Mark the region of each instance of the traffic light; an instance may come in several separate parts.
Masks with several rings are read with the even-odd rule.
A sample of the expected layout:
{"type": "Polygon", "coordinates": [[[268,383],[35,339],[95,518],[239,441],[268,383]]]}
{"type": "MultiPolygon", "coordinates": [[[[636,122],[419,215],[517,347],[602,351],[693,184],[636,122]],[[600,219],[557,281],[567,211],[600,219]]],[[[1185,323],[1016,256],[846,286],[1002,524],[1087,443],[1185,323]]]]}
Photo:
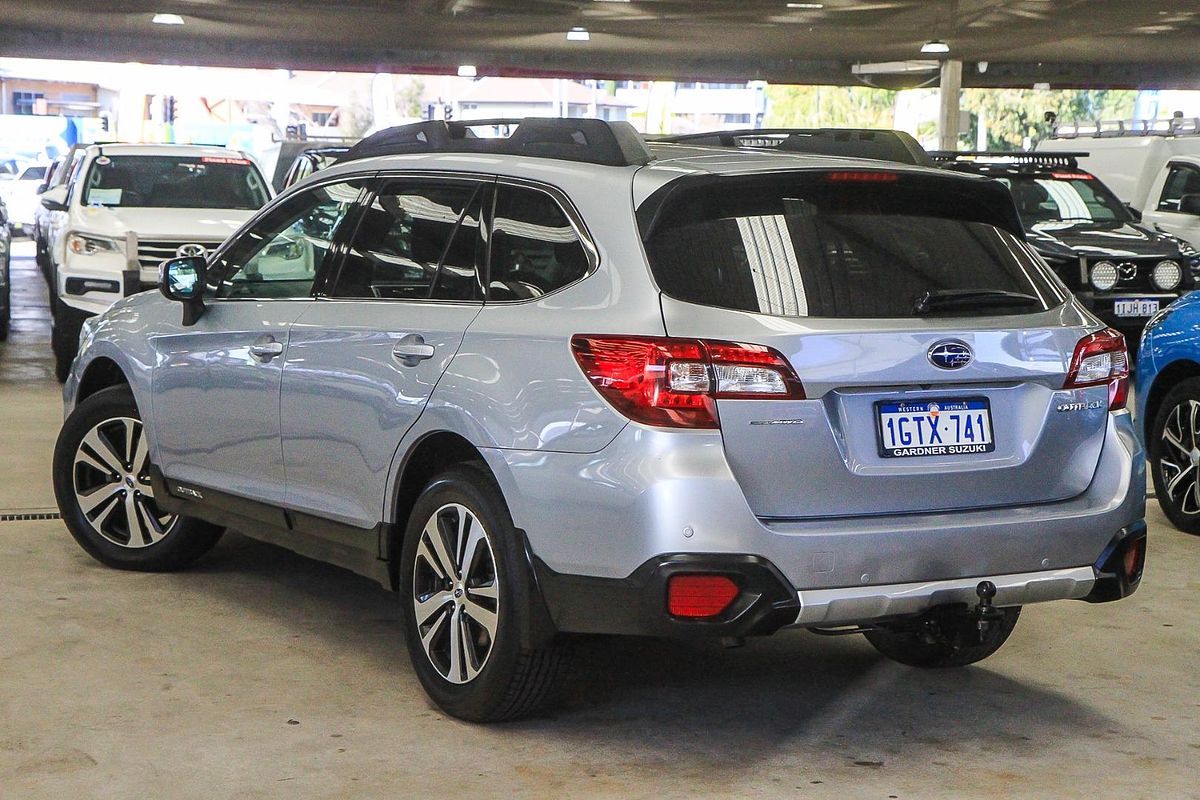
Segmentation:
{"type": "Polygon", "coordinates": [[[167,123],[174,123],[176,119],[176,114],[177,108],[175,96],[165,96],[163,100],[163,120],[167,123]]]}

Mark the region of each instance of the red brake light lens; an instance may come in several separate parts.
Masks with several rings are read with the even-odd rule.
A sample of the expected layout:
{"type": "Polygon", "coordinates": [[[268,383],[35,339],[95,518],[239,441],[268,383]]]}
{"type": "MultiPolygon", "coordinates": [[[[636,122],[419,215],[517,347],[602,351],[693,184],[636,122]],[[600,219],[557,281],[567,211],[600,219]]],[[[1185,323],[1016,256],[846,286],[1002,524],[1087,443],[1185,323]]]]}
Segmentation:
{"type": "Polygon", "coordinates": [[[725,611],[740,594],[740,589],[731,578],[721,575],[673,575],[668,579],[667,594],[668,611],[672,616],[691,618],[703,618],[714,617],[725,611]]]}
{"type": "Polygon", "coordinates": [[[634,337],[603,335],[577,335],[572,338],[572,350],[583,372],[604,398],[622,414],[635,421],[650,425],[680,428],[719,428],[716,399],[804,399],[803,388],[787,360],[778,352],[766,346],[717,341],[660,337],[634,337]]]}
{"type": "Polygon", "coordinates": [[[1064,389],[1072,389],[1107,384],[1109,388],[1109,411],[1123,410],[1127,402],[1129,383],[1128,353],[1123,334],[1109,328],[1086,336],[1077,343],[1064,389]]]}
{"type": "Polygon", "coordinates": [[[830,182],[844,182],[867,183],[894,182],[899,179],[899,174],[895,172],[863,171],[833,171],[826,174],[826,180],[830,182]]]}

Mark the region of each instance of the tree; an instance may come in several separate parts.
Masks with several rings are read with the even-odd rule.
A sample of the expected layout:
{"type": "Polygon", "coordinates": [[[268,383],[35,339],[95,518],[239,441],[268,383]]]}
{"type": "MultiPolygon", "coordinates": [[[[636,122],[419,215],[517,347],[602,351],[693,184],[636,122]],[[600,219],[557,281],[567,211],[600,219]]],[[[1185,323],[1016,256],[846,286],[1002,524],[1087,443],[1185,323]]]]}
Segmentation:
{"type": "Polygon", "coordinates": [[[1137,92],[1130,90],[1045,90],[1020,89],[968,89],[963,91],[961,105],[973,115],[970,129],[964,132],[972,145],[976,142],[981,118],[986,128],[987,150],[1018,150],[1048,135],[1051,127],[1043,120],[1047,110],[1056,113],[1061,121],[1129,118],[1133,112],[1137,92]]]}
{"type": "Polygon", "coordinates": [[[894,126],[895,91],[865,87],[773,85],[767,88],[769,109],[764,123],[766,127],[861,127],[890,128],[894,126]]]}

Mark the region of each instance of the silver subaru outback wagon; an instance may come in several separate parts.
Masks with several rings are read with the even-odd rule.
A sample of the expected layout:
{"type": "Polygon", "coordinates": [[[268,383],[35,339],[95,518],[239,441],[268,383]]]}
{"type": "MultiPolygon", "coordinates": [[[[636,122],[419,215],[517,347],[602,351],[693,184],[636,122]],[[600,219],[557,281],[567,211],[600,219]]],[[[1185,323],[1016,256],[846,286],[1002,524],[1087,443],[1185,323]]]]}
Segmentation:
{"type": "Polygon", "coordinates": [[[160,293],[133,295],[87,325],[65,392],[67,416],[53,460],[56,495],[70,533],[97,560],[120,569],[179,569],[209,550],[226,527],[371,576],[399,593],[411,662],[426,692],[451,715],[483,722],[527,714],[544,702],[563,673],[570,633],[634,634],[736,641],[791,626],[860,634],[886,656],[917,667],[963,666],[991,655],[1011,634],[1023,604],[1060,599],[1114,601],[1137,589],[1145,555],[1143,456],[1125,408],[1128,366],[1124,340],[1085,311],[1029,248],[1007,190],[988,180],[884,162],[682,145],[647,145],[623,122],[527,119],[518,123],[427,123],[387,130],[359,143],[337,164],[278,197],[211,256],[163,262],[160,293]]]}

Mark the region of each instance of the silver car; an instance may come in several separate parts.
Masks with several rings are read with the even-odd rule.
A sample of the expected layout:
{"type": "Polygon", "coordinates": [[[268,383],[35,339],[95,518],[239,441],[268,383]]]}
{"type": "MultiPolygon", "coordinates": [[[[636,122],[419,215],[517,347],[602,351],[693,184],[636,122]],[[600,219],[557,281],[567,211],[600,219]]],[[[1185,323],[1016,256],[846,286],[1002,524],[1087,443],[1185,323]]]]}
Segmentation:
{"type": "Polygon", "coordinates": [[[1145,553],[1143,454],[1125,408],[1128,372],[1124,340],[1085,311],[1028,246],[1008,191],[996,182],[913,166],[763,151],[644,144],[628,125],[591,120],[527,120],[518,125],[431,122],[381,132],[272,202],[210,257],[165,261],[160,293],[131,296],[87,324],[65,391],[67,417],[55,451],[54,486],[67,527],[85,550],[111,567],[147,570],[179,569],[212,548],[225,526],[370,576],[399,593],[412,665],[430,697],[451,715],[484,722],[530,713],[548,697],[563,671],[570,633],[637,634],[735,642],[790,626],[861,634],[884,655],[918,667],[963,666],[993,654],[1012,632],[1023,604],[1060,599],[1118,600],[1138,587],[1145,553]]]}

